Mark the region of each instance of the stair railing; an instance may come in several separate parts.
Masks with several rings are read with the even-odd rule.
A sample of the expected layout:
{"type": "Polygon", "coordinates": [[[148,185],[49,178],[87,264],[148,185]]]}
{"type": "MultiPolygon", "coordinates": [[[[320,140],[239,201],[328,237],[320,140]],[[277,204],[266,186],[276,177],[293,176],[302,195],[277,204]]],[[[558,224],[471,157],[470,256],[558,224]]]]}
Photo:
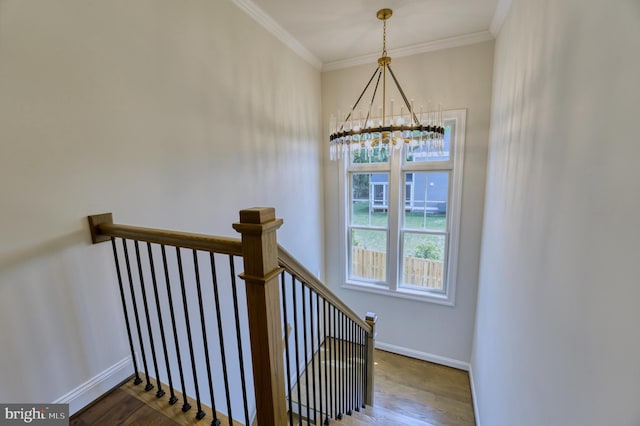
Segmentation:
{"type": "Polygon", "coordinates": [[[281,278],[284,318],[292,318],[294,335],[285,342],[285,354],[290,360],[285,364],[294,366],[302,364],[307,367],[302,371],[287,372],[287,376],[294,374],[299,385],[292,389],[293,394],[289,400],[290,425],[295,424],[291,418],[293,412],[315,424],[319,424],[318,418],[328,425],[332,418],[339,419],[369,405],[373,405],[373,368],[374,330],[377,319],[375,313],[367,313],[364,321],[347,305],[283,248],[279,246],[279,264],[284,270],[281,278]],[[300,301],[287,310],[287,299],[300,301]],[[298,402],[297,410],[293,405],[293,400],[298,402]],[[293,362],[295,357],[303,361],[293,362]],[[296,309],[296,305],[300,305],[303,309],[296,309]]]}
{"type": "Polygon", "coordinates": [[[240,211],[240,221],[232,226],[242,235],[241,239],[219,237],[114,224],[111,214],[89,216],[89,222],[93,243],[111,241],[135,377],[134,384],[143,383],[138,363],[138,354],[141,358],[146,391],[157,388],[156,397],[161,398],[169,391],[169,404],[178,403],[181,388],[182,411],[189,412],[192,400],[196,405],[196,420],[211,416],[211,424],[247,425],[324,424],[373,403],[373,352],[376,316],[369,313],[364,321],[289,254],[277,244],[276,231],[283,223],[272,208],[254,208],[240,211]],[[211,404],[212,414],[207,414],[202,403],[203,396],[211,404]],[[245,271],[238,275],[245,283],[236,281],[236,271],[243,266],[245,271]],[[250,416],[251,401],[255,403],[255,417],[250,416]],[[219,332],[209,336],[208,330],[215,329],[219,332]],[[149,356],[152,362],[153,372],[149,372],[149,356]],[[251,364],[251,371],[245,371],[245,364],[251,364]],[[242,415],[234,417],[240,406],[242,415]],[[229,336],[229,330],[235,330],[235,336],[229,336]],[[195,401],[186,396],[195,393],[195,401]],[[206,388],[208,396],[200,395],[206,388]]]}

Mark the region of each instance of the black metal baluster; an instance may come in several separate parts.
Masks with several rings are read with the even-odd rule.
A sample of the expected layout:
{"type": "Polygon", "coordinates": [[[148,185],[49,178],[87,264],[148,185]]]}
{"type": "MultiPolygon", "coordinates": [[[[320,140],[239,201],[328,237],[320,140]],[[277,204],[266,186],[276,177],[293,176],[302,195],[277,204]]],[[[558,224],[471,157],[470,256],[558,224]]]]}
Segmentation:
{"type": "MultiPolygon", "coordinates": [[[[158,388],[158,392],[162,392],[160,396],[164,395],[164,392],[161,388],[161,383],[158,371],[157,359],[155,352],[155,348],[151,326],[144,280],[142,266],[138,241],[134,239],[134,244],[137,263],[144,310],[151,351],[152,360],[156,376],[156,380],[158,388]]],[[[151,390],[153,386],[149,387],[148,384],[145,390],[151,390]]]]}
{"type": "Polygon", "coordinates": [[[339,312],[338,308],[334,306],[334,312],[333,310],[334,320],[334,335],[335,353],[334,362],[335,366],[336,388],[336,403],[337,419],[342,419],[341,394],[341,378],[340,371],[341,373],[340,362],[340,325],[339,312]]]}
{"type": "Polygon", "coordinates": [[[348,378],[348,410],[347,414],[352,416],[353,412],[353,388],[354,384],[353,375],[354,356],[353,351],[353,321],[349,318],[347,321],[348,357],[348,372],[347,370],[348,378]]]}
{"type": "Polygon", "coordinates": [[[321,419],[323,415],[323,402],[322,379],[322,351],[321,353],[322,348],[320,320],[320,297],[318,293],[316,293],[316,306],[317,328],[318,364],[318,390],[319,411],[321,419]]]}
{"type": "Polygon", "coordinates": [[[360,338],[360,326],[356,326],[355,336],[356,342],[357,363],[356,368],[356,401],[355,410],[360,412],[361,400],[361,387],[362,383],[361,372],[361,357],[362,351],[361,353],[360,338]]]}
{"type": "Polygon", "coordinates": [[[336,333],[335,337],[336,347],[336,373],[337,389],[336,387],[337,395],[337,403],[338,419],[342,419],[343,415],[342,404],[342,399],[341,364],[341,345],[340,322],[340,313],[339,309],[335,308],[334,312],[336,323],[336,333]]]}
{"type": "Polygon", "coordinates": [[[346,409],[344,401],[344,393],[345,389],[344,376],[344,340],[343,329],[344,325],[342,312],[338,309],[338,321],[339,333],[338,333],[340,337],[339,342],[339,349],[340,367],[339,371],[340,383],[340,410],[343,416],[346,412],[346,409]]]}
{"type": "Polygon", "coordinates": [[[134,368],[134,373],[135,375],[134,384],[137,385],[143,382],[139,375],[133,342],[126,303],[123,284],[122,279],[116,245],[114,236],[111,240],[113,251],[117,275],[125,320],[130,349],[134,368]]]}
{"type": "Polygon", "coordinates": [[[291,394],[292,390],[291,386],[290,357],[288,329],[287,324],[287,320],[288,316],[287,309],[286,297],[287,297],[285,281],[285,272],[281,272],[281,286],[282,294],[283,312],[284,326],[283,328],[285,336],[284,340],[285,346],[286,369],[287,379],[287,386],[289,413],[289,425],[293,426],[293,415],[292,396],[291,394]]]}
{"type": "Polygon", "coordinates": [[[305,381],[307,409],[306,408],[307,416],[307,423],[310,424],[311,417],[310,414],[310,409],[311,405],[310,400],[309,381],[308,372],[309,365],[308,354],[307,322],[306,304],[305,287],[304,283],[300,282],[301,287],[302,305],[302,312],[303,322],[302,320],[303,332],[304,354],[305,366],[304,373],[305,377],[305,381]]]}
{"type": "MultiPolygon", "coordinates": [[[[147,242],[147,250],[150,267],[154,295],[154,299],[156,307],[156,312],[158,319],[165,362],[165,367],[167,372],[170,392],[171,396],[175,396],[171,374],[168,359],[165,334],[159,301],[155,268],[151,246],[151,243],[147,242]]],[[[156,394],[158,398],[162,397],[165,393],[160,387],[161,382],[158,376],[158,390],[156,394]]]]}
{"type": "Polygon", "coordinates": [[[329,367],[329,394],[330,400],[329,405],[329,409],[332,418],[335,418],[336,411],[335,410],[335,382],[333,379],[333,374],[332,370],[335,371],[335,365],[334,360],[332,356],[334,343],[333,339],[332,328],[332,305],[329,303],[327,303],[328,331],[328,338],[329,342],[328,351],[329,362],[326,367],[329,367]]]}
{"type": "Polygon", "coordinates": [[[178,268],[180,280],[185,321],[190,357],[196,397],[197,410],[196,419],[202,419],[205,415],[201,407],[201,403],[198,383],[197,378],[196,367],[193,346],[192,337],[188,307],[185,283],[180,248],[176,246],[176,255],[178,264],[178,268]]]}
{"type": "Polygon", "coordinates": [[[302,425],[302,405],[301,392],[300,379],[301,375],[299,369],[300,360],[299,359],[299,351],[300,351],[298,339],[298,323],[297,306],[296,285],[296,281],[295,276],[291,275],[292,288],[293,304],[293,312],[294,334],[295,355],[296,373],[296,383],[298,406],[298,414],[299,424],[302,425]]]}
{"type": "Polygon", "coordinates": [[[356,325],[354,340],[356,345],[355,347],[356,353],[356,360],[357,362],[355,370],[355,375],[356,385],[355,389],[356,391],[355,406],[355,410],[359,413],[361,404],[360,400],[361,388],[361,355],[362,355],[360,343],[360,326],[356,325]]]}
{"type": "Polygon", "coordinates": [[[195,272],[196,284],[199,308],[201,325],[201,329],[204,348],[205,362],[206,362],[208,383],[211,402],[212,414],[213,419],[212,424],[213,426],[217,426],[221,423],[217,416],[212,378],[210,357],[209,354],[207,336],[203,303],[199,270],[197,255],[197,251],[193,249],[193,259],[195,272]]]}
{"type": "Polygon", "coordinates": [[[366,368],[366,355],[367,351],[366,342],[366,332],[363,328],[361,332],[362,338],[362,360],[361,364],[362,368],[362,396],[361,407],[365,409],[365,402],[367,385],[366,368]]]}
{"type": "Polygon", "coordinates": [[[352,325],[352,344],[353,358],[352,363],[353,393],[353,402],[352,404],[353,410],[358,410],[357,395],[357,388],[358,384],[357,377],[357,369],[359,364],[357,358],[358,354],[357,345],[357,329],[358,325],[354,322],[352,325]]]}
{"type": "Polygon", "coordinates": [[[218,335],[221,353],[221,360],[223,371],[223,376],[225,389],[228,414],[229,426],[233,426],[233,419],[231,405],[227,367],[223,331],[221,316],[216,267],[214,253],[210,253],[210,261],[211,265],[215,304],[218,329],[218,335]]]}
{"type": "Polygon", "coordinates": [[[366,386],[366,346],[365,335],[366,331],[363,329],[361,329],[361,354],[362,352],[361,361],[361,380],[362,386],[361,399],[360,403],[362,408],[365,408],[366,386]]]}
{"type": "Polygon", "coordinates": [[[236,282],[235,266],[233,256],[229,254],[230,268],[230,272],[232,284],[232,290],[234,306],[235,320],[238,351],[240,367],[241,380],[243,396],[245,420],[245,425],[250,425],[249,420],[247,396],[245,374],[244,368],[243,353],[238,308],[238,302],[236,282]]]}
{"type": "Polygon", "coordinates": [[[336,308],[337,307],[333,306],[333,370],[333,377],[336,396],[334,403],[334,407],[336,411],[336,417],[338,420],[342,419],[342,414],[340,411],[340,385],[338,381],[338,346],[337,319],[336,308]]]}
{"type": "MultiPolygon", "coordinates": [[[[171,290],[169,273],[168,270],[165,246],[161,244],[161,251],[162,255],[165,279],[167,293],[171,319],[174,342],[176,351],[176,355],[178,363],[178,367],[183,399],[183,405],[182,410],[186,412],[191,407],[187,400],[187,395],[185,386],[179,341],[177,332],[175,315],[171,290]]],[[[179,400],[175,395],[170,398],[169,402],[172,406],[179,400]]]]}
{"type": "Polygon", "coordinates": [[[147,383],[145,387],[146,391],[153,389],[153,385],[150,383],[146,358],[142,337],[139,317],[135,295],[132,276],[126,240],[122,239],[125,257],[126,268],[129,282],[130,292],[132,300],[132,304],[134,309],[134,314],[137,330],[143,363],[147,383]]]}
{"type": "Polygon", "coordinates": [[[352,408],[350,400],[350,389],[351,384],[350,369],[351,362],[350,353],[351,344],[349,339],[349,335],[351,320],[349,316],[345,316],[345,377],[346,381],[345,394],[345,400],[347,415],[352,415],[352,408]]]}
{"type": "Polygon", "coordinates": [[[340,333],[341,337],[340,341],[341,361],[340,367],[341,379],[341,398],[342,410],[343,415],[347,413],[346,394],[346,374],[345,341],[345,317],[341,310],[339,311],[340,323],[340,333]]]}
{"type": "Polygon", "coordinates": [[[345,414],[351,415],[351,405],[349,401],[349,361],[350,363],[349,352],[350,345],[349,338],[349,323],[351,320],[348,315],[344,315],[343,319],[343,323],[344,329],[343,328],[344,338],[344,394],[345,414]]]}
{"type": "Polygon", "coordinates": [[[314,328],[313,317],[314,319],[313,310],[313,290],[309,288],[309,302],[310,324],[310,335],[311,351],[312,385],[313,407],[313,424],[316,425],[317,421],[317,404],[316,389],[315,366],[315,356],[316,352],[314,350],[314,328]]]}
{"type": "Polygon", "coordinates": [[[324,343],[325,372],[324,370],[325,378],[325,397],[326,409],[325,426],[330,424],[331,411],[330,392],[331,383],[330,378],[331,376],[328,370],[329,366],[328,361],[328,337],[327,333],[328,327],[328,317],[327,312],[326,299],[323,298],[323,325],[324,343]]]}
{"type": "Polygon", "coordinates": [[[365,399],[368,387],[368,370],[369,366],[368,357],[369,353],[368,349],[369,345],[368,332],[365,332],[363,336],[364,340],[364,360],[363,365],[364,387],[362,408],[366,408],[366,399],[365,399]]]}

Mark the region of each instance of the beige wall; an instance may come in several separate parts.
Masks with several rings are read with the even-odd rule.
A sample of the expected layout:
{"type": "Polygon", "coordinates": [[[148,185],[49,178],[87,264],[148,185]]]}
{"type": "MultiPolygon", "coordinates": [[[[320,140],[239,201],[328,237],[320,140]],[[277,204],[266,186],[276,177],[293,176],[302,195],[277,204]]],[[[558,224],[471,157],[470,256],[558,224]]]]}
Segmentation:
{"type": "Polygon", "coordinates": [[[480,423],[485,426],[606,425],[632,426],[640,424],[638,397],[640,346],[640,292],[638,266],[640,255],[640,178],[638,163],[640,156],[637,127],[640,101],[640,4],[635,0],[514,0],[510,13],[497,39],[496,48],[491,132],[477,316],[472,364],[480,423]]]}
{"type": "Polygon", "coordinates": [[[323,268],[323,213],[320,132],[320,73],[289,50],[228,1],[83,1],[79,0],[39,1],[4,0],[0,4],[0,315],[0,402],[49,402],[57,399],[113,366],[129,354],[109,245],[91,246],[85,221],[87,215],[111,210],[117,222],[234,236],[231,226],[239,209],[257,205],[274,206],[286,222],[279,233],[281,243],[314,272],[323,268]]]}
{"type": "MultiPolygon", "coordinates": [[[[339,216],[338,164],[329,160],[325,149],[325,173],[327,281],[339,295],[359,313],[373,311],[380,315],[378,341],[409,350],[417,356],[426,355],[433,359],[449,360],[463,367],[470,359],[475,309],[483,204],[486,160],[489,129],[493,52],[494,45],[491,41],[462,47],[394,59],[391,65],[407,96],[415,99],[416,105],[430,101],[442,103],[445,109],[467,109],[467,121],[459,260],[456,305],[451,307],[342,289],[344,274],[340,266],[339,216]]],[[[331,114],[348,110],[359,95],[377,65],[370,65],[322,73],[322,91],[325,140],[328,140],[328,123],[331,114]]],[[[397,97],[394,104],[399,105],[402,98],[397,97]]]]}

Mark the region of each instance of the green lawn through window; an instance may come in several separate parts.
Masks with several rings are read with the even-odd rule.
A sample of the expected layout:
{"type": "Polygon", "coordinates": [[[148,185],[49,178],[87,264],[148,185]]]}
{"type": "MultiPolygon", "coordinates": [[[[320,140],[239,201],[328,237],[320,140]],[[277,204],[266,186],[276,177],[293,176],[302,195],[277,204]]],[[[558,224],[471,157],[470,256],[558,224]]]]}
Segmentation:
{"type": "MultiPolygon", "coordinates": [[[[425,214],[422,212],[405,212],[405,229],[428,230],[444,231],[446,228],[446,216],[443,214],[425,214]]],[[[353,213],[352,224],[357,225],[374,226],[387,227],[388,215],[387,211],[373,211],[369,214],[369,206],[368,202],[358,201],[353,204],[353,213]]],[[[357,229],[353,239],[353,245],[359,247],[371,250],[386,251],[386,233],[373,230],[367,230],[357,229]]],[[[426,242],[432,243],[438,245],[444,254],[444,238],[436,235],[429,235],[405,232],[405,246],[404,251],[406,255],[413,256],[417,246],[426,242]]]]}

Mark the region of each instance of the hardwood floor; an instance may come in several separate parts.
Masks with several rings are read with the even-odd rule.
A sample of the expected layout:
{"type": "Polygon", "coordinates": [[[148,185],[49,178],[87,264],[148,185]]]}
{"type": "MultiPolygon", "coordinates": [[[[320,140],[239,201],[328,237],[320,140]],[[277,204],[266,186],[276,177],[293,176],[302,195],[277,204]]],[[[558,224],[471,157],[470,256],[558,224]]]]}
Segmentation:
{"type": "Polygon", "coordinates": [[[374,408],[379,407],[402,414],[407,417],[436,426],[460,426],[475,425],[468,372],[436,364],[426,362],[383,351],[376,350],[374,355],[375,367],[375,381],[374,408]]]}
{"type": "MultiPolygon", "coordinates": [[[[376,349],[374,354],[375,368],[375,384],[374,407],[369,407],[354,415],[332,423],[352,426],[359,425],[442,426],[475,426],[469,380],[467,372],[398,355],[376,349]]],[[[71,418],[70,426],[107,425],[150,425],[169,426],[192,425],[207,425],[212,422],[208,417],[200,421],[193,419],[195,413],[193,409],[185,415],[173,406],[173,411],[162,408],[162,404],[154,403],[153,392],[137,394],[138,387],[133,387],[129,381],[71,418]]]]}

